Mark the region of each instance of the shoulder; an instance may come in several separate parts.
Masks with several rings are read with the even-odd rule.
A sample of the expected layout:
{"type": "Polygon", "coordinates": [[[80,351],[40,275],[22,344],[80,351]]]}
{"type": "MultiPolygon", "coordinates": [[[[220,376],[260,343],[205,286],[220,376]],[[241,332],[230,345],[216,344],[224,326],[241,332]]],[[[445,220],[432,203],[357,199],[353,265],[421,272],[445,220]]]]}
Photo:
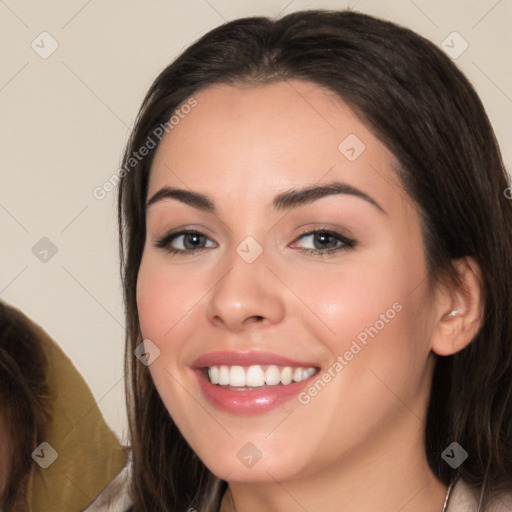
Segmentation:
{"type": "MultiPolygon", "coordinates": [[[[465,481],[460,479],[453,488],[449,498],[447,512],[477,512],[479,501],[479,490],[472,487],[465,481]]],[[[486,509],[486,512],[512,512],[512,491],[507,491],[493,498],[486,509]]]]}
{"type": "Polygon", "coordinates": [[[108,485],[100,494],[90,506],[86,508],[83,512],[128,512],[132,504],[129,494],[130,481],[131,477],[131,463],[129,462],[113,480],[108,485]]]}

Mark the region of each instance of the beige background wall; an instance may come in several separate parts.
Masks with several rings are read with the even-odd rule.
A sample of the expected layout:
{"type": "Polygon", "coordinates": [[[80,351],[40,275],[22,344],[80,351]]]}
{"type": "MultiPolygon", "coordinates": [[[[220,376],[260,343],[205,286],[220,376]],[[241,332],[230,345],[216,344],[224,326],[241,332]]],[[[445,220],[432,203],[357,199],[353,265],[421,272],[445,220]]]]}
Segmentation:
{"type": "MultiPolygon", "coordinates": [[[[89,383],[108,423],[121,438],[126,431],[122,380],[123,316],[117,257],[114,192],[99,200],[93,196],[93,189],[103,184],[118,168],[123,145],[145,91],[161,69],[189,43],[223,21],[246,15],[274,15],[310,7],[346,8],[349,1],[257,0],[194,0],[110,1],[100,0],[24,1],[0,0],[0,163],[0,298],[24,310],[59,342],[89,383]]],[[[497,133],[508,169],[512,168],[512,31],[512,0],[446,1],[406,0],[352,0],[351,8],[402,23],[439,44],[456,30],[470,46],[456,60],[478,90],[497,133]]],[[[451,51],[462,51],[464,42],[457,35],[451,51]]]]}

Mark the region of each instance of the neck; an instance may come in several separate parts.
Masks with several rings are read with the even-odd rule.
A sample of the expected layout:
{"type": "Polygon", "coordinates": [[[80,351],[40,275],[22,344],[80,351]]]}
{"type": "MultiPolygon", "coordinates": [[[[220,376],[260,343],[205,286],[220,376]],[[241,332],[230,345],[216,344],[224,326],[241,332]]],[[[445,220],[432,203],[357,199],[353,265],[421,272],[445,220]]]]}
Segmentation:
{"type": "Polygon", "coordinates": [[[314,482],[299,487],[290,482],[278,482],[264,486],[229,485],[222,501],[220,512],[259,512],[263,510],[270,512],[279,512],[283,510],[290,512],[339,512],[341,504],[345,512],[361,512],[371,510],[378,510],[384,512],[442,512],[448,488],[431,474],[421,479],[410,479],[408,483],[405,477],[390,484],[390,478],[382,478],[378,481],[367,481],[366,486],[353,489],[337,485],[334,492],[315,493],[313,486],[317,489],[327,487],[314,482]]]}
{"type": "Polygon", "coordinates": [[[306,472],[292,479],[281,480],[269,478],[269,482],[248,483],[244,482],[230,482],[221,504],[220,512],[259,512],[263,510],[270,512],[279,512],[283,510],[290,512],[338,512],[342,505],[345,512],[361,512],[371,510],[378,510],[382,512],[442,512],[447,490],[447,486],[440,482],[431,471],[426,460],[423,443],[423,428],[417,428],[414,436],[407,435],[399,428],[391,439],[388,432],[381,436],[383,440],[377,440],[319,471],[306,472]]]}

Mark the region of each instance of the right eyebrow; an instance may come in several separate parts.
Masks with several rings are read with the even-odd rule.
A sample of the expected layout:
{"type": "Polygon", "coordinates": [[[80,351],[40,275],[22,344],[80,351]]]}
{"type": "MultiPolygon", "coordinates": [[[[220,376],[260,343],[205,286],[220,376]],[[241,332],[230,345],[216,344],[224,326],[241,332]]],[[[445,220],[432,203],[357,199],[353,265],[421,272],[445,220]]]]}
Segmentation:
{"type": "Polygon", "coordinates": [[[166,199],[175,199],[183,203],[201,210],[214,213],[215,211],[215,207],[212,201],[205,195],[200,193],[166,186],[162,188],[157,192],[147,201],[145,206],[146,210],[152,205],[166,199]]]}

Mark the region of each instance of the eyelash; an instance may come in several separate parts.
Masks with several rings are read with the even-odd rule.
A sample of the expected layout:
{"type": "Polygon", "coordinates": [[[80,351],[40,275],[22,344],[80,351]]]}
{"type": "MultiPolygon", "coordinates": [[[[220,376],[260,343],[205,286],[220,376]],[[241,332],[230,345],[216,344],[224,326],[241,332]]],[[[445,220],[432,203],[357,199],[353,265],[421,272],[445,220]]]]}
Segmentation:
{"type": "MultiPolygon", "coordinates": [[[[321,234],[333,237],[343,244],[332,248],[324,249],[302,248],[298,250],[303,254],[323,257],[336,252],[349,250],[354,248],[358,243],[354,240],[346,237],[335,231],[324,229],[318,229],[305,232],[300,235],[297,240],[307,236],[321,234]]],[[[166,234],[153,245],[158,248],[166,249],[168,253],[175,255],[180,254],[188,255],[201,252],[207,248],[191,249],[175,249],[169,245],[178,237],[184,235],[195,235],[207,237],[204,233],[196,230],[184,230],[173,233],[166,234]]]]}

